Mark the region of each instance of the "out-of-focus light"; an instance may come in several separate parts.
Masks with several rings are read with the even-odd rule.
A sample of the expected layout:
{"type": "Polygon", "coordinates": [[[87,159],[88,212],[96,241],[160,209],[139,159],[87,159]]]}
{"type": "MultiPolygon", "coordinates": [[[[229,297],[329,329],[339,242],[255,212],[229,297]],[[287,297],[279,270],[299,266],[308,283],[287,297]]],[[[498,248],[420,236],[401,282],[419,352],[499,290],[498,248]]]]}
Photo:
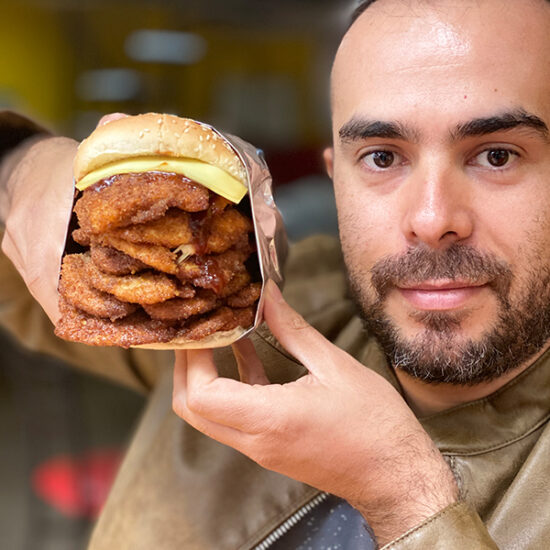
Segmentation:
{"type": "Polygon", "coordinates": [[[150,30],[145,29],[132,32],[125,40],[125,50],[127,55],[135,61],[186,65],[197,63],[204,58],[207,50],[207,44],[205,39],[198,35],[186,32],[159,30],[150,30]]]}
{"type": "Polygon", "coordinates": [[[82,73],[77,77],[75,85],[76,92],[79,98],[86,101],[127,101],[136,98],[143,88],[142,78],[138,71],[132,69],[120,68],[111,68],[107,69],[89,70],[82,73]]]}

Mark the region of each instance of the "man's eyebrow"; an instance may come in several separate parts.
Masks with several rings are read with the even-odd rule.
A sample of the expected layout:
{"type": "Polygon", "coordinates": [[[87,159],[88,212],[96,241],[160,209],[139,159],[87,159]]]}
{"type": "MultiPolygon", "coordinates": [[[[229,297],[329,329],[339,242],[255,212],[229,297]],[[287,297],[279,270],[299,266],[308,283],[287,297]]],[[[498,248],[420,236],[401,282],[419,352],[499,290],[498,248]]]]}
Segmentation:
{"type": "Polygon", "coordinates": [[[477,118],[457,125],[451,133],[452,140],[459,140],[468,137],[489,134],[499,131],[508,130],[520,127],[530,128],[535,130],[548,141],[549,135],[549,128],[541,118],[522,109],[512,111],[507,112],[484,118],[477,118]]]}
{"type": "Polygon", "coordinates": [[[340,127],[339,134],[340,139],[343,143],[372,138],[397,139],[412,141],[416,141],[416,134],[412,129],[397,121],[390,121],[372,120],[354,117],[340,127]]]}

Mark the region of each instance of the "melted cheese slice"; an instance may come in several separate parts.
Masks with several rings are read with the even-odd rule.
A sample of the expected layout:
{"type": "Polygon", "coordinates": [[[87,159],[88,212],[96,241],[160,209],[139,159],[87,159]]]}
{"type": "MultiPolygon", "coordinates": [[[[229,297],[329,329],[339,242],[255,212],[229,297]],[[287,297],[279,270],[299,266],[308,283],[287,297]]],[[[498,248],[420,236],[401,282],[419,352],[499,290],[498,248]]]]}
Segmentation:
{"type": "Polygon", "coordinates": [[[239,203],[249,190],[238,180],[220,168],[195,159],[177,159],[158,157],[137,157],[132,159],[111,163],[91,172],[82,178],[75,186],[81,191],[101,180],[119,174],[148,172],[152,171],[181,174],[213,191],[217,194],[235,203],[239,203]]]}

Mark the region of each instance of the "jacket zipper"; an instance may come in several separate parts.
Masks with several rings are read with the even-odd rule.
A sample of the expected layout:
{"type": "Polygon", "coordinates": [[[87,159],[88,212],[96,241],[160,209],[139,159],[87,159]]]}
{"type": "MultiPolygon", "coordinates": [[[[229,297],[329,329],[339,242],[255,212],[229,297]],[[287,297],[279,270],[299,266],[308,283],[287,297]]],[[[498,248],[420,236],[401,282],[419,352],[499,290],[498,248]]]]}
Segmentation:
{"type": "Polygon", "coordinates": [[[276,542],[310,512],[328,498],[328,493],[324,492],[321,492],[305,504],[290,516],[264,539],[264,540],[254,547],[253,550],[266,550],[276,542]]]}

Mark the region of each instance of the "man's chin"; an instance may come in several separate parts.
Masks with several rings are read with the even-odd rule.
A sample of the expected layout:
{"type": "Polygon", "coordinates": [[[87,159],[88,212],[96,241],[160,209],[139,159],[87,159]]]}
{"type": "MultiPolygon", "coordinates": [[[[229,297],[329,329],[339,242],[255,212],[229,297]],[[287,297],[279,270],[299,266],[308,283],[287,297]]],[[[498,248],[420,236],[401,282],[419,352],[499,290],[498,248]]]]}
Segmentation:
{"type": "Polygon", "coordinates": [[[378,309],[383,326],[391,332],[391,337],[403,342],[403,346],[409,348],[420,348],[433,351],[434,361],[440,354],[451,355],[455,362],[466,349],[483,347],[488,335],[498,332],[499,317],[497,312],[487,309],[483,311],[479,309],[467,308],[456,310],[416,310],[401,312],[395,318],[384,309],[378,309]]]}
{"type": "Polygon", "coordinates": [[[465,357],[470,354],[469,350],[480,348],[481,342],[467,338],[455,331],[449,330],[445,332],[428,328],[419,332],[412,338],[400,338],[395,342],[395,346],[398,351],[401,361],[395,364],[396,367],[401,368],[413,363],[417,372],[419,365],[421,371],[430,372],[434,369],[441,369],[445,365],[456,366],[457,362],[463,362],[465,357]]]}
{"type": "Polygon", "coordinates": [[[463,326],[470,312],[465,310],[451,311],[425,311],[417,310],[409,314],[410,318],[420,330],[421,332],[426,331],[448,336],[452,334],[459,334],[463,332],[463,326]]]}
{"type": "Polygon", "coordinates": [[[518,365],[518,361],[526,350],[518,350],[511,339],[510,325],[504,327],[497,321],[482,334],[468,334],[473,328],[470,317],[466,318],[464,312],[422,312],[414,314],[414,320],[410,318],[400,326],[398,322],[386,316],[380,308],[371,308],[363,318],[364,326],[379,342],[390,364],[422,382],[438,384],[473,385],[494,380],[518,365]]]}
{"type": "Polygon", "coordinates": [[[466,337],[460,329],[460,320],[439,314],[423,319],[422,329],[415,331],[407,337],[403,336],[398,329],[393,330],[390,339],[385,339],[386,334],[377,336],[393,366],[405,372],[413,377],[429,383],[441,383],[465,385],[473,384],[491,378],[479,362],[479,357],[483,357],[486,344],[483,339],[474,339],[466,337]]]}

